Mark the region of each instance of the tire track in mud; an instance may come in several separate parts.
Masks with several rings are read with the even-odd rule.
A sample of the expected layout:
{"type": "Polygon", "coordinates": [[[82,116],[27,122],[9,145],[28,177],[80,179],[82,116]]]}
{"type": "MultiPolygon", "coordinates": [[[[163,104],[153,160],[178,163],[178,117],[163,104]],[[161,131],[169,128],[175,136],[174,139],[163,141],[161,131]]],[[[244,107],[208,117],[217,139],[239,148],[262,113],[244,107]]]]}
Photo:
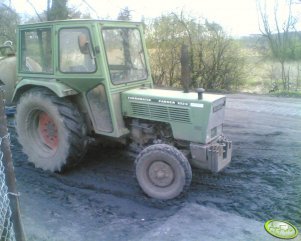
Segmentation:
{"type": "MultiPolygon", "coordinates": [[[[43,223],[39,213],[32,212],[31,209],[46,210],[43,214],[45,220],[51,220],[51,225],[47,222],[47,233],[56,237],[66,230],[56,231],[62,227],[71,227],[75,225],[77,230],[82,230],[82,233],[90,232],[90,234],[79,240],[91,241],[95,241],[95,235],[101,235],[102,240],[120,240],[120,236],[124,240],[134,240],[145,232],[157,227],[180,209],[183,205],[185,199],[184,197],[166,202],[156,200],[149,198],[143,194],[134,178],[133,172],[133,162],[132,157],[128,156],[123,150],[113,150],[107,149],[105,153],[96,152],[91,154],[86,157],[86,162],[61,174],[47,172],[34,168],[32,164],[27,163],[27,159],[25,155],[19,151],[20,145],[15,141],[14,132],[12,129],[12,139],[16,173],[18,178],[20,192],[22,193],[21,200],[26,207],[24,213],[29,216],[34,220],[38,220],[43,223]]],[[[29,224],[35,226],[34,232],[40,232],[41,227],[31,221],[30,220],[29,224]]],[[[36,236],[33,236],[33,240],[42,240],[41,233],[36,236]]],[[[78,240],[78,238],[72,234],[74,240],[78,240]]],[[[44,239],[48,241],[53,239],[44,239]]]]}
{"type": "Polygon", "coordinates": [[[227,212],[231,212],[242,216],[258,220],[264,222],[268,218],[279,218],[292,221],[297,224],[301,224],[301,218],[300,203],[301,197],[299,192],[300,188],[301,177],[297,165],[289,164],[284,166],[269,159],[258,159],[250,158],[241,162],[236,157],[233,161],[236,163],[224,171],[224,173],[213,175],[201,172],[197,173],[195,179],[193,180],[191,196],[198,203],[210,207],[214,207],[227,212]]]}
{"type": "MultiPolygon", "coordinates": [[[[229,210],[241,215],[262,221],[272,218],[290,220],[296,224],[300,229],[301,225],[301,196],[300,192],[301,188],[301,143],[300,139],[301,133],[301,122],[299,116],[301,108],[301,100],[274,98],[267,97],[267,99],[260,97],[261,101],[252,99],[243,99],[243,104],[238,108],[232,108],[228,106],[226,117],[227,121],[224,130],[227,135],[233,140],[233,146],[234,150],[232,164],[220,175],[231,175],[232,182],[241,186],[237,190],[232,192],[230,199],[234,203],[238,202],[237,207],[229,205],[229,210]],[[259,106],[261,111],[257,111],[259,106]],[[244,108],[246,104],[248,108],[244,108]]],[[[239,105],[241,101],[240,97],[229,100],[236,105],[239,105]]],[[[228,209],[224,207],[219,207],[222,209],[228,209]]]]}

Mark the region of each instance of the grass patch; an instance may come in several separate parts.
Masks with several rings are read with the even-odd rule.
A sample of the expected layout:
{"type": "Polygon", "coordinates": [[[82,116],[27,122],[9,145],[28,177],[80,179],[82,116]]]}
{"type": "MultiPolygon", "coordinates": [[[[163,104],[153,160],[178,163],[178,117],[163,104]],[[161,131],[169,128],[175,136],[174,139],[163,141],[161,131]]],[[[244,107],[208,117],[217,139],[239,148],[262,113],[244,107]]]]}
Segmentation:
{"type": "Polygon", "coordinates": [[[276,92],[270,93],[271,96],[282,97],[298,98],[301,98],[301,92],[297,91],[280,91],[276,92]]]}

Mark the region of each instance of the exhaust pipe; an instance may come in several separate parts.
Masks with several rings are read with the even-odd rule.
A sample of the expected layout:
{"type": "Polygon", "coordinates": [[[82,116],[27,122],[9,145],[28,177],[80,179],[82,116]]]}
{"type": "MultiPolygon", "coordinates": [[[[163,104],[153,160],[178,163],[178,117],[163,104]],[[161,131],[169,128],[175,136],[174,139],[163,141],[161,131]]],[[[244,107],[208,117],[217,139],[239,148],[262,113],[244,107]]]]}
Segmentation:
{"type": "Polygon", "coordinates": [[[205,91],[205,89],[203,88],[197,88],[196,91],[198,94],[198,100],[202,100],[203,98],[203,94],[205,91]]]}
{"type": "Polygon", "coordinates": [[[191,80],[190,72],[191,74],[190,67],[190,60],[188,46],[184,44],[182,44],[181,49],[181,56],[180,60],[181,64],[181,80],[184,91],[184,93],[188,93],[191,80]]]}

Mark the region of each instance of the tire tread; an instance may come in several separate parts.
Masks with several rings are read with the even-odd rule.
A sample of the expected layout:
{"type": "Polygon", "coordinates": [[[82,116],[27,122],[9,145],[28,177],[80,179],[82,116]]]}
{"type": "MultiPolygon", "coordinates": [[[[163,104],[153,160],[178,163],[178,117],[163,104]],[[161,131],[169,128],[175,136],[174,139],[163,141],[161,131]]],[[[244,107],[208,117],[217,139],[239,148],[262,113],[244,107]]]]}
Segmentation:
{"type": "Polygon", "coordinates": [[[183,168],[185,175],[185,185],[184,185],[182,193],[184,193],[189,189],[191,182],[192,178],[192,174],[191,167],[187,159],[182,152],[175,148],[175,147],[165,144],[156,144],[149,146],[144,149],[140,152],[136,158],[135,163],[135,168],[141,158],[141,157],[155,151],[158,152],[167,153],[172,156],[175,157],[183,168]]]}
{"type": "Polygon", "coordinates": [[[23,94],[20,98],[18,104],[31,98],[35,96],[40,96],[41,99],[47,99],[56,107],[59,114],[63,120],[64,125],[68,132],[70,136],[68,137],[69,143],[70,141],[66,162],[63,166],[59,167],[53,167],[54,171],[59,171],[64,170],[69,167],[75,165],[79,163],[86,152],[87,148],[86,133],[86,128],[83,117],[76,106],[69,100],[65,98],[61,98],[57,96],[52,92],[48,89],[39,87],[35,87],[28,91],[23,94]]]}

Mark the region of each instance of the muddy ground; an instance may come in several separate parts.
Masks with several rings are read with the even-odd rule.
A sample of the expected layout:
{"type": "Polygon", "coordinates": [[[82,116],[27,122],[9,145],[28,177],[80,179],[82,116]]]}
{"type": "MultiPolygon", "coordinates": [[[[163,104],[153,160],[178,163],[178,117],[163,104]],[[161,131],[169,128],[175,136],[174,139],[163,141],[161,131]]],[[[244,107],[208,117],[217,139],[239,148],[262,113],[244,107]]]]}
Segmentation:
{"type": "MultiPolygon", "coordinates": [[[[231,165],[225,169],[222,173],[214,174],[201,170],[193,170],[193,178],[190,190],[186,195],[171,201],[156,201],[143,194],[133,176],[133,156],[124,150],[115,150],[109,149],[90,152],[81,165],[63,174],[54,174],[35,169],[27,160],[15,138],[14,128],[10,128],[12,143],[12,149],[20,197],[23,221],[28,240],[45,241],[58,241],[145,240],[148,235],[159,228],[171,219],[177,220],[184,216],[187,207],[192,205],[194,209],[220,210],[227,214],[250,219],[263,223],[271,218],[289,220],[301,230],[301,99],[279,98],[250,95],[237,94],[228,96],[224,132],[233,142],[233,157],[231,165]]],[[[176,236],[170,240],[189,240],[189,238],[180,238],[176,236]]],[[[216,234],[215,238],[210,240],[225,240],[216,234]]],[[[190,221],[192,226],[195,222],[190,216],[190,221]]],[[[198,240],[203,240],[201,232],[198,240]]],[[[186,232],[179,227],[180,232],[186,232]]]]}

